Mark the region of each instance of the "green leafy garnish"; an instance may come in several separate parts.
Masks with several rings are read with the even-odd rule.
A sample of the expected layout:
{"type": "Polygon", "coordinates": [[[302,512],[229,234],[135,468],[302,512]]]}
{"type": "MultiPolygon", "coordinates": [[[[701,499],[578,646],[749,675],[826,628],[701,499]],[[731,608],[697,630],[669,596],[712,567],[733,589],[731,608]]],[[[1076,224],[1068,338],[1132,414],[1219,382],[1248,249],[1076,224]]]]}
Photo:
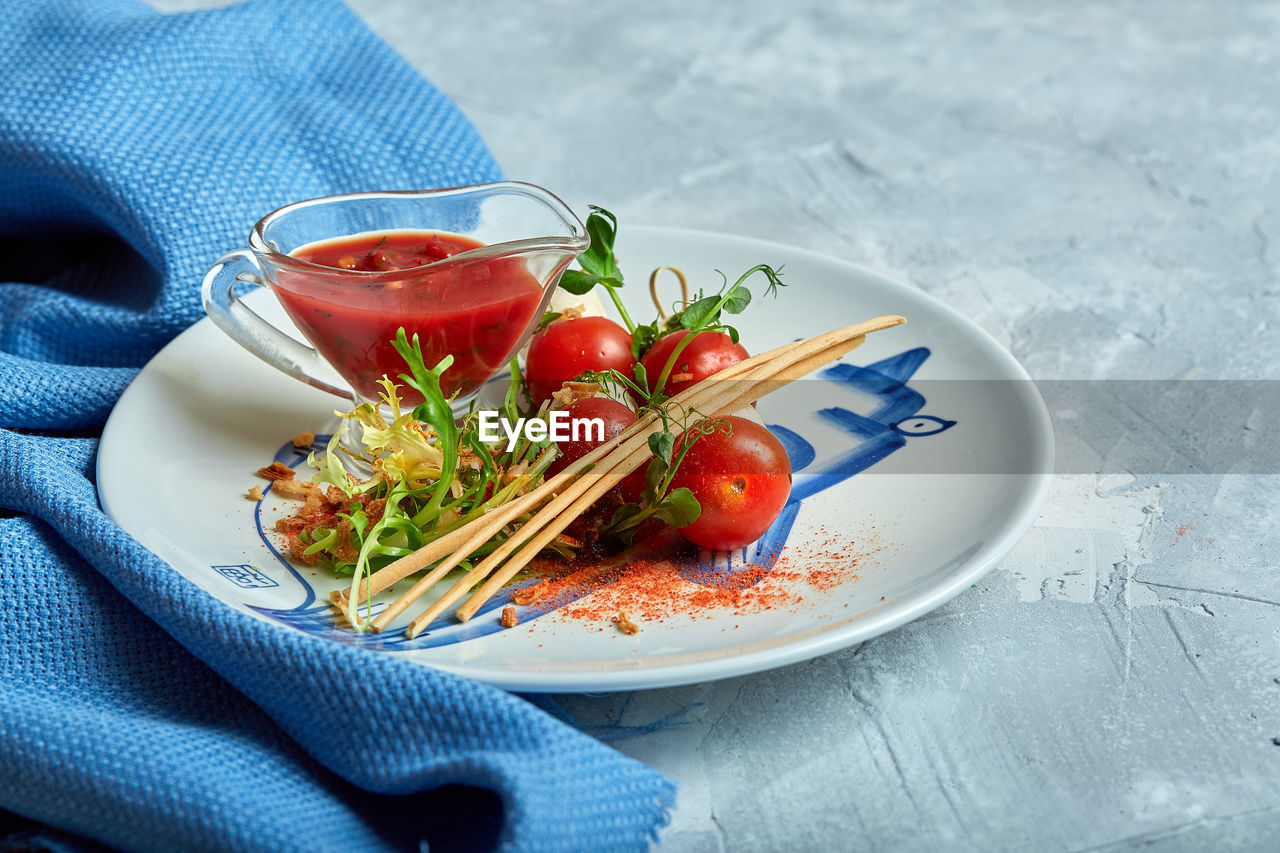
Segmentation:
{"type": "Polygon", "coordinates": [[[440,383],[441,376],[453,363],[453,355],[446,355],[433,369],[426,368],[416,332],[411,343],[407,338],[404,328],[400,326],[393,345],[410,368],[411,375],[401,374],[400,379],[423,395],[423,401],[412,411],[415,419],[432,427],[435,431],[441,453],[440,475],[434,487],[430,507],[440,507],[457,471],[459,432],[449,400],[445,398],[440,383]]]}
{"type": "Polygon", "coordinates": [[[628,331],[634,333],[636,325],[631,319],[617,292],[624,284],[622,274],[614,250],[617,228],[617,218],[608,210],[592,205],[586,224],[586,229],[590,238],[590,246],[577,259],[582,270],[566,270],[561,277],[558,285],[574,295],[584,295],[598,285],[604,288],[613,302],[628,331]]]}
{"type": "Polygon", "coordinates": [[[663,497],[656,508],[652,516],[676,528],[682,527],[697,520],[701,512],[701,506],[689,488],[681,487],[671,491],[663,497]]]}
{"type": "Polygon", "coordinates": [[[670,431],[663,430],[663,432],[653,433],[648,438],[648,446],[655,457],[666,465],[670,465],[672,452],[674,445],[674,437],[670,431]]]}
{"type": "Polygon", "coordinates": [[[722,313],[739,314],[750,304],[752,297],[744,282],[757,273],[763,273],[768,280],[766,295],[775,297],[778,287],[785,286],[778,271],[768,265],[760,264],[746,271],[732,284],[721,274],[724,281],[720,291],[707,297],[700,290],[697,296],[676,315],[675,321],[689,333],[677,343],[660,374],[653,383],[652,398],[659,398],[673,369],[681,354],[698,334],[705,332],[726,332],[735,345],[740,338],[736,328],[721,323],[722,313]]]}
{"type": "Polygon", "coordinates": [[[687,423],[694,413],[688,413],[680,427],[680,449],[676,450],[675,445],[677,440],[670,421],[671,412],[662,406],[650,407],[662,421],[662,430],[651,434],[646,441],[654,456],[645,470],[645,486],[641,504],[628,504],[618,509],[608,523],[601,531],[602,535],[611,536],[629,545],[640,525],[650,518],[656,518],[674,527],[683,527],[699,518],[701,507],[692,492],[683,487],[672,489],[672,482],[681,463],[697,439],[719,427],[724,421],[698,417],[691,426],[687,423]]]}
{"type": "Polygon", "coordinates": [[[632,355],[638,362],[663,333],[661,320],[656,320],[652,323],[636,326],[632,331],[632,340],[631,349],[632,355]]]}
{"type": "Polygon", "coordinates": [[[614,251],[617,229],[617,220],[614,214],[603,208],[591,204],[592,213],[586,223],[586,229],[591,239],[590,247],[579,257],[579,263],[587,273],[610,280],[617,286],[622,286],[622,276],[614,251]]]}

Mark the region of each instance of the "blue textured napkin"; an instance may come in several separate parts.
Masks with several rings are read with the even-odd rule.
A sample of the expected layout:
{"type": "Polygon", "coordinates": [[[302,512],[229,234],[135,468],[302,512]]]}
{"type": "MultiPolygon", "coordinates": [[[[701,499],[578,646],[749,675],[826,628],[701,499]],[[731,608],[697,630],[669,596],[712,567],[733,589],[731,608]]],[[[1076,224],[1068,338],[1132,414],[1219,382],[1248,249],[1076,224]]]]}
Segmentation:
{"type": "Polygon", "coordinates": [[[642,849],[667,816],[673,785],[513,695],[397,660],[283,629],[226,609],[135,543],[100,512],[94,486],[95,434],[136,369],[174,334],[200,317],[198,289],[203,270],[224,251],[242,244],[257,217],[289,201],[343,191],[457,185],[499,177],[491,157],[461,114],[334,0],[262,0],[211,12],[164,16],[133,0],[21,1],[0,14],[0,351],[0,797],[0,830],[40,823],[0,847],[81,849],[86,837],[112,846],[156,850],[280,850],[473,849],[642,849]]]}

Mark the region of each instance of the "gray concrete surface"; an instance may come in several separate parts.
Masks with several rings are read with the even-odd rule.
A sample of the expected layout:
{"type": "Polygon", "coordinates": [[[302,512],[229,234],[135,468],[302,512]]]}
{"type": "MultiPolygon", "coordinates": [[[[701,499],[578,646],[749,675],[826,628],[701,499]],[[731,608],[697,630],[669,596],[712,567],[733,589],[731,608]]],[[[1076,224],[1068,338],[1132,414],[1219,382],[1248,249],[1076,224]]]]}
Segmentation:
{"type": "MultiPolygon", "coordinates": [[[[1050,379],[1280,379],[1280,97],[1280,5],[1262,2],[773,2],[625,4],[577,1],[443,4],[412,0],[351,0],[356,12],[467,112],[510,176],[552,187],[577,208],[604,203],[628,222],[705,228],[771,238],[832,254],[913,283],[975,320],[1010,348],[1035,377],[1050,379]]],[[[680,782],[681,802],[660,850],[1269,850],[1280,842],[1280,576],[1275,572],[1280,479],[1230,467],[1199,475],[1114,470],[1121,444],[1145,442],[1144,429],[1209,443],[1222,436],[1188,434],[1204,401],[1189,403],[1186,420],[1138,421],[1133,434],[1101,440],[1060,417],[1058,441],[1098,456],[1100,473],[1061,476],[1036,528],[1003,565],[971,591],[919,621],[855,648],[770,673],[698,686],[608,697],[561,697],[584,726],[681,724],[611,742],[680,782]]],[[[213,5],[165,0],[163,9],[213,5]]]]}

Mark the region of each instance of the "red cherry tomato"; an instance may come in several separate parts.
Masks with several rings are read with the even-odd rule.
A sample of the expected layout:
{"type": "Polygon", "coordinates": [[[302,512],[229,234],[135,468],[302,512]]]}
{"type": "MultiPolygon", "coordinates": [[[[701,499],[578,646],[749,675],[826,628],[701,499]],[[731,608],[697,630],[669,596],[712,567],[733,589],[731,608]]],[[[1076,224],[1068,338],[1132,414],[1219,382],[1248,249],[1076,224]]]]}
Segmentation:
{"type": "MultiPolygon", "coordinates": [[[[735,416],[722,419],[728,423],[694,440],[672,480],[672,488],[687,487],[699,502],[701,510],[700,518],[678,530],[688,540],[705,548],[717,550],[731,550],[754,542],[764,534],[785,505],[791,488],[791,466],[784,447],[767,429],[752,421],[735,416]]],[[[685,439],[677,438],[675,453],[679,453],[685,439]]]]}
{"type": "MultiPolygon", "coordinates": [[[[672,396],[724,368],[750,357],[748,352],[742,345],[733,343],[728,334],[719,332],[701,332],[681,350],[677,363],[673,365],[663,391],[665,395],[672,396]]],[[[656,341],[642,359],[650,387],[656,386],[658,378],[679,342],[690,333],[687,329],[670,333],[656,341]]]]}
{"type": "MultiPolygon", "coordinates": [[[[596,397],[577,401],[566,409],[571,422],[586,419],[600,418],[603,424],[603,436],[594,430],[588,431],[584,425],[581,439],[558,442],[561,454],[548,468],[547,477],[553,476],[570,464],[619,434],[637,420],[636,414],[626,405],[612,398],[596,397]]],[[[638,503],[642,497],[644,486],[644,467],[625,478],[617,487],[623,503],[638,503]]]]}
{"type": "Polygon", "coordinates": [[[569,406],[566,410],[572,423],[599,418],[603,425],[603,435],[587,428],[588,424],[580,424],[581,438],[576,441],[572,440],[557,442],[562,454],[548,467],[548,475],[553,475],[602,444],[618,435],[637,420],[635,413],[626,405],[613,399],[605,397],[593,397],[580,400],[569,406]]]}
{"type": "Polygon", "coordinates": [[[631,352],[631,336],[622,326],[604,317],[583,317],[553,322],[532,336],[526,360],[525,378],[532,402],[537,406],[545,401],[567,381],[585,372],[615,369],[630,377],[635,362],[631,352]]]}

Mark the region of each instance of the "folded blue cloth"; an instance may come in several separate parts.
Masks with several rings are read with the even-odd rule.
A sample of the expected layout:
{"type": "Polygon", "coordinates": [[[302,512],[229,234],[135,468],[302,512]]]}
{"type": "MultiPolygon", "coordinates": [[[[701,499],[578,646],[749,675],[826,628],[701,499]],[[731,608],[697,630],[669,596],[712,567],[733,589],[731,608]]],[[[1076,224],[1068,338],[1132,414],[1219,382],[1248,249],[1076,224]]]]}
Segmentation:
{"type": "Polygon", "coordinates": [[[235,613],[189,583],[117,528],[98,507],[93,480],[96,432],[135,370],[174,334],[202,316],[198,292],[202,273],[222,252],[242,244],[257,217],[289,201],[343,191],[459,185],[499,177],[489,153],[461,114],[335,0],[260,0],[216,11],[165,16],[133,0],[54,0],[8,4],[0,18],[0,406],[0,669],[0,827],[15,827],[14,814],[46,826],[9,840],[8,847],[77,845],[76,838],[140,850],[387,850],[510,849],[523,850],[642,849],[667,817],[673,785],[514,695],[404,662],[287,630],[235,613]]]}

